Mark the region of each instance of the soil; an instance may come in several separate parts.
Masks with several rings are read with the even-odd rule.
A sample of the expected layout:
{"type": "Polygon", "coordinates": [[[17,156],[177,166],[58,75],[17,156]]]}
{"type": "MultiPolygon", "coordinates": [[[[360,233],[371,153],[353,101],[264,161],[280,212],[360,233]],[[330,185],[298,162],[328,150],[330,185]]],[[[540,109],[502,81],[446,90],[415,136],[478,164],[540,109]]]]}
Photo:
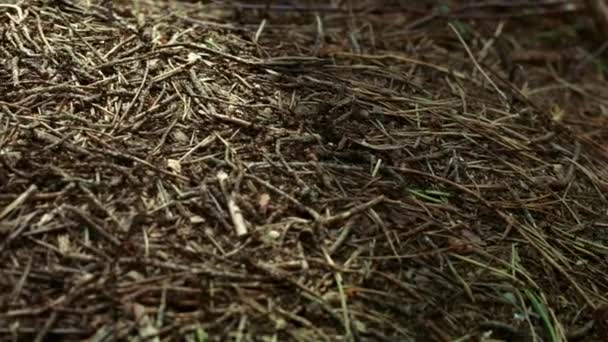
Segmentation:
{"type": "Polygon", "coordinates": [[[603,341],[608,335],[608,93],[606,50],[582,1],[459,1],[246,1],[124,1],[12,0],[0,6],[0,340],[23,341],[559,341],[603,341]]]}

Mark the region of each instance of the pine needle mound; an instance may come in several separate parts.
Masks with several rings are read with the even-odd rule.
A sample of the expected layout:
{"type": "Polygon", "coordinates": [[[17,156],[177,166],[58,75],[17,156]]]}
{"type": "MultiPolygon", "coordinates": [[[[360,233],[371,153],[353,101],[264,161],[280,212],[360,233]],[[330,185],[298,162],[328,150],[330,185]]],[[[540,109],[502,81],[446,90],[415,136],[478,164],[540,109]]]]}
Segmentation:
{"type": "MultiPolygon", "coordinates": [[[[597,75],[601,62],[580,57],[583,43],[562,32],[562,42],[580,43],[571,58],[561,53],[557,59],[534,65],[525,62],[538,55],[519,55],[523,66],[511,67],[508,41],[530,48],[532,33],[567,25],[558,20],[540,23],[530,18],[467,21],[467,18],[399,6],[399,2],[360,2],[348,8],[314,4],[269,6],[171,1],[18,1],[0,3],[0,335],[2,340],[461,341],[493,338],[513,341],[564,341],[576,337],[592,341],[608,334],[607,82],[597,75]],[[530,26],[504,25],[504,20],[529,20],[530,26]]],[[[481,7],[475,11],[484,15],[505,14],[481,7]]]]}

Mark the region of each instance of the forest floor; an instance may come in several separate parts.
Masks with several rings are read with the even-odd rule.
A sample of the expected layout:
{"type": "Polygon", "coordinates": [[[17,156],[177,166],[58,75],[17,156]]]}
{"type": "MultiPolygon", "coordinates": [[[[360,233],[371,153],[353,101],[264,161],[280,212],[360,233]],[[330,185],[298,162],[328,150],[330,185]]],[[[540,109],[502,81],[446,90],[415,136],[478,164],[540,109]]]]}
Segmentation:
{"type": "Polygon", "coordinates": [[[20,341],[178,341],[602,341],[608,331],[608,63],[580,1],[525,2],[495,1],[466,5],[456,2],[354,1],[347,7],[289,1],[274,6],[166,1],[115,0],[111,13],[100,1],[12,0],[0,5],[0,340],[20,341]]]}

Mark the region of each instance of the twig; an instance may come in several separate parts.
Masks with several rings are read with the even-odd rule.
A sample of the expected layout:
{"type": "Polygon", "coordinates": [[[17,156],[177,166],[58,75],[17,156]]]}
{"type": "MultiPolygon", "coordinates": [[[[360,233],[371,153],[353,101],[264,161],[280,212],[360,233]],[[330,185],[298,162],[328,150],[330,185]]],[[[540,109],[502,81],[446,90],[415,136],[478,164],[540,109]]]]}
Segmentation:
{"type": "Polygon", "coordinates": [[[321,217],[321,215],[311,208],[306,206],[299,201],[288,194],[269,183],[263,180],[256,176],[252,175],[245,175],[245,177],[253,180],[257,182],[267,188],[280,195],[296,206],[300,209],[306,212],[312,216],[315,221],[318,221],[321,217]]]}
{"type": "Polygon", "coordinates": [[[114,245],[119,247],[122,243],[115,237],[109,233],[103,228],[96,223],[84,212],[80,209],[76,207],[70,205],[66,205],[65,208],[69,210],[78,216],[82,220],[90,227],[92,228],[103,237],[114,245]]]}
{"type": "Polygon", "coordinates": [[[221,171],[216,175],[223,193],[225,197],[231,218],[232,219],[237,236],[243,236],[247,234],[247,227],[241,210],[236,203],[234,196],[234,192],[230,192],[227,187],[226,181],[227,183],[228,176],[225,172],[221,171]]]}
{"type": "Polygon", "coordinates": [[[449,26],[456,35],[461,43],[465,49],[469,57],[475,66],[500,96],[503,100],[507,100],[507,96],[502,92],[489,76],[478,63],[473,54],[464,40],[458,31],[453,25],[452,23],[449,23],[449,26]]]}
{"type": "Polygon", "coordinates": [[[333,223],[339,221],[345,220],[372,207],[381,202],[385,200],[384,196],[379,196],[365,203],[359,205],[341,213],[334,215],[329,217],[321,218],[318,222],[320,226],[325,226],[333,223]]]}
{"type": "Polygon", "coordinates": [[[29,186],[27,190],[20,195],[0,212],[0,220],[4,219],[7,216],[14,210],[16,209],[20,206],[33,194],[38,190],[37,185],[33,184],[29,186]]]}

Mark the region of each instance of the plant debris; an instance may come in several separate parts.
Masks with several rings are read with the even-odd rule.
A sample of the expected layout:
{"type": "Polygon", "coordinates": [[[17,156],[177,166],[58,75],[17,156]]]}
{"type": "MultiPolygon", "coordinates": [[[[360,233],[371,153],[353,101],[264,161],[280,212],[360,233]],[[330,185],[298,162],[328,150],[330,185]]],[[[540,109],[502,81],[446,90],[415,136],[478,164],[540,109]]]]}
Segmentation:
{"type": "Polygon", "coordinates": [[[165,1],[87,1],[21,0],[0,4],[0,292],[0,334],[3,340],[85,340],[296,341],[404,341],[425,339],[445,341],[490,339],[564,341],[571,337],[593,341],[607,335],[608,172],[606,60],[594,51],[594,43],[578,39],[584,30],[561,14],[584,19],[578,7],[548,3],[449,7],[435,4],[407,6],[397,1],[325,2],[321,5],[291,1],[268,7],[264,1],[243,3],[165,1]],[[568,47],[568,59],[555,53],[568,47]]]}

